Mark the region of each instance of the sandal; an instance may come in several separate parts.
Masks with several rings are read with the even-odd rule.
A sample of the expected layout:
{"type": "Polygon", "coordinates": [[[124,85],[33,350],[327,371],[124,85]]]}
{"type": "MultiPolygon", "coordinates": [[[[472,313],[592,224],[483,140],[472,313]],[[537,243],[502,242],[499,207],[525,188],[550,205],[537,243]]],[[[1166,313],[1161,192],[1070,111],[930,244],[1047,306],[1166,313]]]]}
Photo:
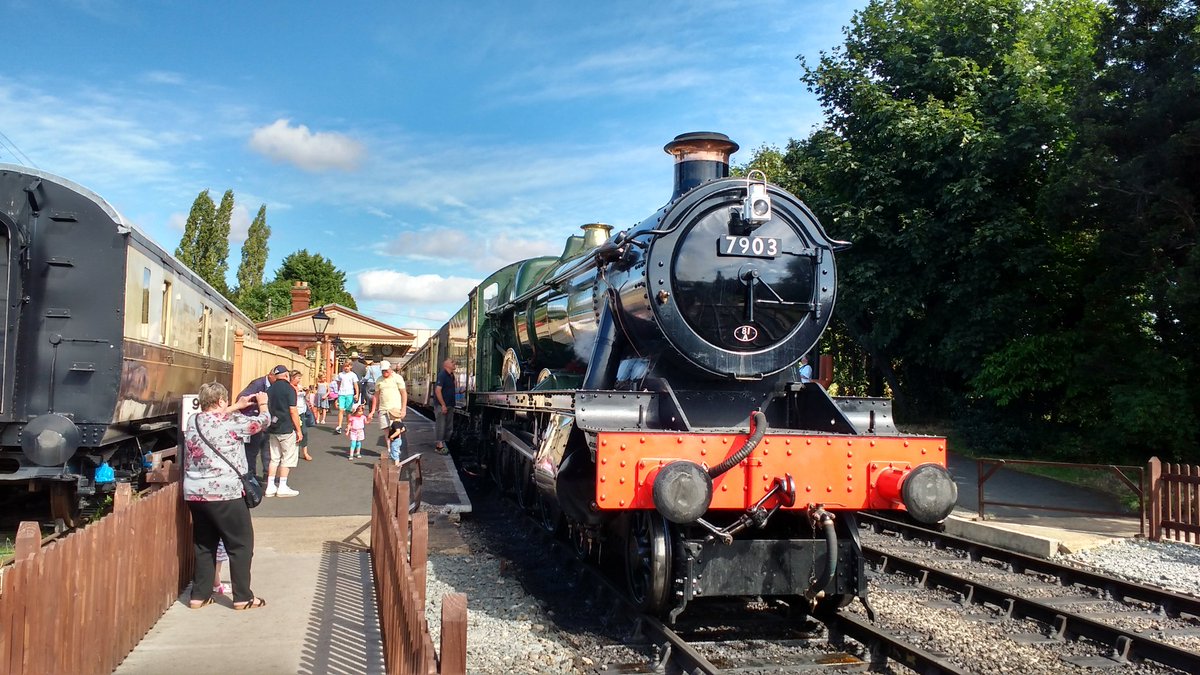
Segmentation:
{"type": "Polygon", "coordinates": [[[233,609],[239,611],[254,609],[263,607],[267,604],[265,599],[260,597],[256,597],[249,601],[241,604],[240,607],[238,603],[234,603],[233,609]]]}
{"type": "Polygon", "coordinates": [[[312,457],[308,455],[306,455],[302,458],[306,461],[312,461],[312,457]]]}
{"type": "Polygon", "coordinates": [[[214,603],[216,599],[212,596],[203,601],[199,604],[192,604],[197,601],[193,600],[189,601],[189,608],[194,610],[203,608],[214,603]]]}
{"type": "Polygon", "coordinates": [[[219,583],[218,585],[214,586],[212,590],[214,594],[227,594],[231,592],[233,588],[229,585],[224,583],[219,583]]]}

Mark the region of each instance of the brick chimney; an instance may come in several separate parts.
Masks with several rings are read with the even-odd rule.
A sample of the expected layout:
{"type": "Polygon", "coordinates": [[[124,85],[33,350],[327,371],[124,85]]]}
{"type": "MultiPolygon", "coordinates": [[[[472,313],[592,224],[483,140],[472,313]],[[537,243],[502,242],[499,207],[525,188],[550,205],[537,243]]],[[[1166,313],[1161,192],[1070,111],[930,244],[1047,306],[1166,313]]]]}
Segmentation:
{"type": "Polygon", "coordinates": [[[291,313],[293,314],[307,310],[310,306],[311,302],[311,292],[306,281],[294,281],[290,291],[291,301],[291,313]]]}

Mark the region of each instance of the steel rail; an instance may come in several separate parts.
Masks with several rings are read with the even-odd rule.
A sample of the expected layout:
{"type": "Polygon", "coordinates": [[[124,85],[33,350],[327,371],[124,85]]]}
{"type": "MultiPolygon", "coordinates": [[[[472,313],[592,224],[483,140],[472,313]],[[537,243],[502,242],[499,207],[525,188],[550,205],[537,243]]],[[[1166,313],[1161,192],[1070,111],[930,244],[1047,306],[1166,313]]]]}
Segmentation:
{"type": "Polygon", "coordinates": [[[1191,673],[1200,672],[1200,655],[1189,651],[1070,612],[1054,606],[1018,596],[1013,593],[941,570],[933,569],[928,565],[863,545],[864,556],[885,572],[901,572],[916,579],[918,585],[927,588],[943,588],[962,594],[964,604],[990,604],[1001,609],[1007,617],[1033,619],[1051,627],[1053,633],[1051,637],[1065,642],[1073,637],[1083,637],[1113,648],[1113,660],[1120,663],[1130,660],[1148,660],[1191,673]]]}
{"type": "Polygon", "coordinates": [[[831,642],[838,644],[843,636],[849,637],[865,645],[872,655],[872,669],[881,669],[886,665],[884,659],[889,658],[906,667],[924,675],[952,674],[956,675],[974,672],[955,664],[944,658],[904,640],[886,629],[874,626],[863,618],[850,613],[838,613],[822,619],[829,630],[831,642]]]}
{"type": "Polygon", "coordinates": [[[1081,585],[1102,590],[1118,601],[1133,599],[1161,606],[1166,614],[1173,619],[1185,614],[1200,618],[1200,598],[1177,594],[1164,589],[1066,565],[935,531],[915,525],[871,514],[860,513],[858,517],[861,524],[871,523],[877,531],[885,529],[899,532],[908,537],[933,543],[940,548],[951,548],[966,551],[974,562],[986,558],[1009,564],[1015,573],[1030,571],[1058,578],[1063,586],[1081,585]]]}

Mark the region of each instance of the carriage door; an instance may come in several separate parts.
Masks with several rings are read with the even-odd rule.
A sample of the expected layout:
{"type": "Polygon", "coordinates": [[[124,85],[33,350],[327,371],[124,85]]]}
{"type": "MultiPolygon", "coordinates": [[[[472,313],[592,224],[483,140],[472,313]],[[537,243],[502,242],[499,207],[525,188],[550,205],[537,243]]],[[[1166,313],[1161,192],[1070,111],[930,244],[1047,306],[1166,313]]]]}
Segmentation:
{"type": "Polygon", "coordinates": [[[11,318],[11,314],[14,310],[14,303],[20,299],[10,297],[12,272],[15,267],[12,260],[11,234],[12,229],[8,220],[0,218],[0,272],[0,298],[3,302],[0,312],[3,323],[0,323],[0,414],[7,414],[9,410],[9,398],[12,385],[9,375],[15,349],[16,327],[15,322],[11,318]]]}

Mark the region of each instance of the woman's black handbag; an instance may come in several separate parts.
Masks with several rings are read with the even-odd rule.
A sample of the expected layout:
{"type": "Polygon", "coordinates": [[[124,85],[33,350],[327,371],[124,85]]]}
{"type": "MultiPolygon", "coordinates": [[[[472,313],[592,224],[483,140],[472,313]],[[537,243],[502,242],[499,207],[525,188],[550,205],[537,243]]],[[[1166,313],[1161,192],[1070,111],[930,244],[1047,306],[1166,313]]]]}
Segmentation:
{"type": "MultiPolygon", "coordinates": [[[[247,473],[238,475],[243,485],[243,498],[248,508],[254,508],[262,502],[264,495],[261,483],[255,475],[247,473]]],[[[220,452],[201,432],[198,423],[198,415],[193,417],[197,434],[213,451],[219,457],[237,473],[236,467],[226,458],[220,452]]]]}

